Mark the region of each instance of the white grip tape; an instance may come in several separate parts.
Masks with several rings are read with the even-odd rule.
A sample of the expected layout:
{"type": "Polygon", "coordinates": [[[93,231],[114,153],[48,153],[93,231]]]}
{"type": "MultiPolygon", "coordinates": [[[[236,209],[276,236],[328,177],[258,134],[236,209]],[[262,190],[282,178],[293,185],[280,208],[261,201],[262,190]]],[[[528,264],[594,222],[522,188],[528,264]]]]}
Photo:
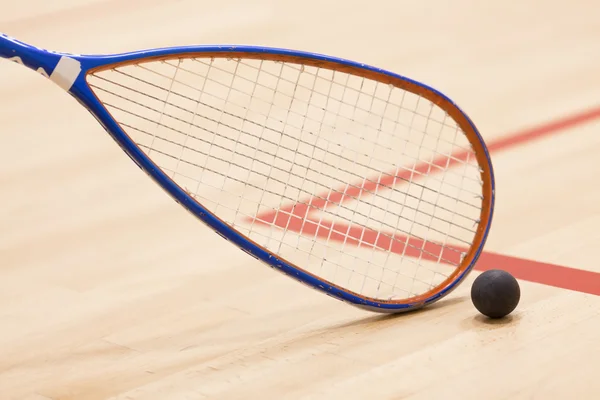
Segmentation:
{"type": "Polygon", "coordinates": [[[62,56],[50,77],[49,78],[55,83],[66,91],[70,90],[70,89],[81,72],[81,63],[77,60],[66,56],[62,56]]]}

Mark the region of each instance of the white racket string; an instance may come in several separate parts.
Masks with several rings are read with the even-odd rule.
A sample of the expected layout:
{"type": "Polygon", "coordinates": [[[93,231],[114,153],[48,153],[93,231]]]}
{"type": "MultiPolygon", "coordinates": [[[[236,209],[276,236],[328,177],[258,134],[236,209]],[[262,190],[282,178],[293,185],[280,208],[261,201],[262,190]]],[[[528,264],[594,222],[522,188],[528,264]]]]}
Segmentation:
{"type": "MultiPolygon", "coordinates": [[[[95,85],[90,85],[96,89],[105,92],[120,98],[123,100],[131,102],[138,105],[145,106],[142,103],[136,102],[124,96],[109,90],[104,87],[100,87],[95,85]]],[[[150,121],[145,117],[128,110],[119,107],[113,104],[106,103],[108,106],[137,117],[150,121]]],[[[409,193],[404,192],[391,186],[385,186],[392,191],[396,191],[402,194],[428,203],[434,206],[435,204],[422,199],[409,193]]],[[[139,94],[143,94],[142,93],[133,89],[125,87],[108,79],[101,77],[96,77],[99,79],[139,94]]],[[[361,177],[346,170],[339,167],[341,171],[346,172],[356,178],[364,179],[366,182],[375,183],[377,181],[361,177]]],[[[145,107],[153,111],[160,112],[162,116],[166,115],[182,122],[186,122],[182,119],[177,117],[146,106],[145,107]]],[[[182,131],[179,131],[164,124],[159,119],[157,125],[173,130],[186,135],[186,140],[189,135],[182,131]]],[[[182,150],[187,149],[197,152],[204,155],[208,155],[197,150],[187,147],[184,142],[181,146],[182,150]]],[[[270,141],[267,139],[263,139],[267,143],[276,145],[288,150],[294,151],[294,150],[270,141]]],[[[449,196],[442,193],[435,191],[431,188],[423,187],[423,189],[433,191],[438,195],[449,196]]],[[[242,156],[264,164],[266,163],[246,155],[240,154],[242,156]]],[[[222,137],[226,140],[233,142],[237,147],[240,143],[228,138],[222,137]]],[[[465,219],[470,219],[474,222],[478,221],[466,215],[462,215],[465,219]]],[[[190,125],[203,129],[200,125],[191,122],[190,125]]],[[[270,156],[274,156],[276,155],[265,151],[261,151],[265,154],[270,156]]],[[[348,184],[348,186],[357,189],[360,187],[353,184],[348,184]]],[[[422,212],[416,208],[410,206],[406,206],[412,209],[416,212],[422,212]]],[[[328,167],[334,167],[334,166],[323,161],[321,162],[328,167]]],[[[152,133],[140,131],[140,132],[145,133],[155,138],[152,133]]],[[[201,138],[195,136],[194,138],[200,141],[206,141],[201,138]]],[[[173,106],[180,109],[183,111],[189,111],[175,105],[173,106]]],[[[324,172],[323,175],[329,178],[334,178],[324,172]]],[[[436,217],[437,218],[444,222],[450,222],[442,218],[436,217]]],[[[467,202],[466,205],[476,208],[477,207],[467,202]]],[[[241,145],[249,148],[252,147],[242,143],[241,145]]],[[[335,192],[342,193],[341,191],[333,189],[331,190],[335,192]]],[[[150,96],[148,94],[148,97],[158,100],[156,97],[150,96]]],[[[291,165],[293,165],[293,161],[286,161],[291,165]]],[[[347,196],[357,200],[358,200],[355,196],[347,196]]],[[[282,170],[284,169],[273,166],[273,168],[282,170]]],[[[226,150],[228,150],[228,148],[216,145],[226,150]]],[[[369,190],[363,190],[366,192],[375,193],[369,190]]],[[[137,128],[130,126],[127,127],[138,130],[137,128]]],[[[381,173],[383,172],[372,169],[375,172],[381,173]]],[[[168,139],[162,138],[162,140],[169,141],[168,139]]],[[[193,118],[198,117],[194,113],[193,118]]],[[[212,135],[217,133],[210,131],[212,135]]],[[[417,183],[413,183],[418,186],[422,186],[417,183]]],[[[389,199],[391,203],[396,201],[389,199]]],[[[308,179],[306,179],[310,182],[316,183],[308,179]]],[[[441,205],[437,207],[444,209],[441,205]]],[[[461,241],[459,238],[452,238],[461,241]]],[[[462,241],[463,243],[468,244],[470,243],[462,241]]],[[[455,225],[458,227],[463,227],[460,225],[455,225]]],[[[253,135],[258,138],[261,136],[253,135]]],[[[179,157],[178,162],[182,161],[179,157]]],[[[473,233],[474,233],[474,230],[469,230],[473,233]]],[[[460,199],[456,199],[457,201],[461,201],[460,199]]],[[[178,145],[180,143],[173,143],[178,145]]],[[[253,149],[258,151],[260,149],[253,149]]],[[[280,182],[286,184],[286,182],[280,182]]],[[[316,195],[314,196],[318,197],[320,196],[316,195]]],[[[287,200],[293,200],[292,198],[287,200]]],[[[446,211],[450,211],[447,208],[446,211]]],[[[307,142],[299,141],[305,143],[307,142]]],[[[167,156],[171,156],[166,154],[165,154],[167,156]]]]}
{"type": "Polygon", "coordinates": [[[458,126],[440,107],[410,92],[343,72],[279,61],[218,58],[186,58],[122,66],[89,74],[88,84],[127,134],[165,173],[207,209],[258,244],[303,269],[348,290],[376,298],[406,298],[424,293],[439,284],[456,269],[474,238],[481,210],[482,190],[481,171],[468,141],[458,126]]]}
{"type": "MultiPolygon", "coordinates": [[[[334,129],[335,127],[327,124],[323,121],[319,121],[312,119],[308,116],[302,114],[296,113],[290,109],[289,113],[294,113],[302,117],[312,121],[317,122],[321,125],[327,126],[329,128],[334,129]]],[[[395,125],[400,125],[410,129],[412,124],[401,124],[398,120],[394,120],[387,118],[383,117],[381,118],[382,124],[384,120],[385,121],[392,123],[395,125]]],[[[458,145],[454,142],[445,141],[449,144],[453,144],[453,148],[456,152],[457,149],[465,151],[467,154],[472,151],[470,148],[464,148],[458,145]]],[[[455,161],[464,162],[464,160],[457,158],[453,155],[454,153],[448,154],[442,154],[450,160],[455,161]]],[[[137,66],[142,68],[153,74],[155,74],[169,78],[164,74],[162,74],[156,71],[146,68],[142,65],[137,66]]],[[[442,166],[431,164],[431,167],[448,173],[452,173],[452,171],[446,171],[442,166]]],[[[441,123],[442,125],[454,129],[458,129],[455,125],[453,126],[449,125],[445,125],[446,117],[444,115],[444,120],[440,122],[441,121],[435,121],[441,123]]],[[[222,85],[222,83],[207,76],[205,80],[213,82],[217,84],[222,85]]],[[[360,110],[364,112],[370,112],[369,110],[362,108],[355,104],[354,106],[355,110],[360,110]]],[[[301,100],[296,99],[296,103],[303,103],[309,106],[309,103],[301,100]]],[[[426,116],[415,111],[413,117],[417,116],[426,117],[426,116]]],[[[180,69],[191,73],[200,76],[198,74],[182,67],[180,69]]],[[[219,71],[224,71],[222,68],[215,67],[211,64],[212,68],[219,71]]],[[[378,144],[376,145],[382,147],[387,150],[395,150],[378,144]]],[[[266,72],[264,74],[278,78],[276,75],[266,72]]],[[[141,80],[142,82],[152,86],[155,86],[150,82],[141,80]]],[[[268,88],[267,86],[255,83],[258,87],[268,88]]],[[[436,150],[427,148],[421,144],[421,147],[427,150],[434,151],[436,150]]],[[[413,157],[412,158],[413,161],[418,162],[422,161],[417,158],[413,157]]],[[[282,78],[280,79],[287,82],[293,84],[294,82],[282,78]]],[[[241,77],[240,79],[244,80],[248,82],[252,82],[251,80],[241,77]]],[[[344,116],[340,116],[339,113],[335,113],[336,117],[344,118],[344,116]]],[[[185,85],[193,89],[195,89],[191,86],[189,86],[185,83],[181,82],[182,85],[185,85]]],[[[306,89],[310,89],[299,84],[296,85],[306,89]]],[[[445,140],[439,137],[436,139],[439,141],[443,141],[445,140]]],[[[199,60],[193,60],[199,62],[205,65],[208,65],[199,60]]],[[[138,80],[140,79],[134,76],[129,76],[134,79],[138,80]]],[[[431,188],[423,187],[424,190],[432,190],[431,188]]],[[[238,63],[242,63],[246,66],[241,60],[237,60],[238,63]]],[[[407,154],[403,154],[407,157],[411,158],[411,156],[407,154]]],[[[235,91],[239,89],[233,88],[228,88],[235,91]]],[[[264,128],[272,130],[273,129],[265,126],[264,128]]],[[[373,169],[374,172],[379,172],[377,169],[373,169]]],[[[481,183],[478,177],[476,182],[481,183]]],[[[377,99],[374,95],[371,99],[377,99]]],[[[418,174],[420,173],[417,171],[412,171],[418,174]]],[[[478,195],[480,193],[473,193],[474,195],[478,195]]],[[[477,167],[473,165],[467,164],[473,167],[477,167]]],[[[468,177],[466,179],[472,179],[474,178],[468,177]]],[[[327,97],[329,100],[329,94],[328,92],[327,97]]],[[[171,63],[167,62],[165,63],[172,65],[171,63]]],[[[326,142],[327,142],[327,139],[322,139],[326,142]]],[[[117,70],[116,72],[124,73],[117,70]]],[[[250,66],[251,68],[255,68],[254,66],[250,66]]],[[[306,73],[310,75],[310,72],[306,72],[306,73]]],[[[407,169],[405,166],[401,168],[407,169]]],[[[470,205],[470,202],[465,204],[470,205]]],[[[163,90],[166,89],[158,87],[163,90]]],[[[248,122],[253,123],[252,120],[248,122]]],[[[289,68],[295,68],[294,66],[289,68]]],[[[210,105],[204,105],[210,107],[210,105]]],[[[346,87],[344,87],[345,92],[346,87]]],[[[285,135],[282,131],[281,133],[285,135]]],[[[181,95],[179,96],[186,97],[181,95]]]]}
{"type": "MultiPolygon", "coordinates": [[[[299,66],[291,64],[287,64],[286,67],[317,78],[317,74],[305,69],[302,65],[299,66]]],[[[282,77],[277,76],[265,70],[264,74],[278,78],[289,83],[295,84],[299,87],[313,91],[314,87],[310,88],[282,77]]],[[[375,93],[371,97],[371,106],[374,100],[379,100],[385,102],[387,107],[389,103],[389,97],[386,99],[378,97],[375,93]]],[[[381,117],[382,124],[384,120],[398,125],[398,120],[387,118],[384,113],[381,117]]],[[[455,148],[470,151],[471,149],[467,147],[460,147],[456,142],[448,141],[446,142],[455,146],[455,148]]],[[[354,109],[369,113],[371,110],[360,107],[356,102],[353,105],[354,109]]],[[[236,59],[237,63],[241,63],[250,68],[255,68],[257,67],[240,59],[236,59]]],[[[351,88],[346,85],[343,86],[343,91],[349,90],[361,93],[360,89],[351,88]]],[[[239,77],[240,79],[257,84],[258,86],[267,87],[244,77],[239,77]]],[[[206,62],[202,59],[192,59],[195,61],[207,65],[213,65],[206,62]]],[[[422,117],[428,118],[428,115],[421,114],[418,110],[414,110],[414,114],[418,115],[422,117]]],[[[214,69],[219,70],[225,73],[229,73],[226,70],[213,66],[214,69]]],[[[199,74],[181,67],[181,69],[196,75],[199,74]]],[[[454,129],[456,125],[445,125],[448,127],[454,129]]],[[[410,124],[404,124],[404,127],[411,128],[410,124]]],[[[173,61],[165,61],[171,65],[173,65],[173,61]]],[[[444,124],[444,121],[438,121],[437,122],[444,124]]],[[[211,80],[209,76],[204,78],[211,80]]],[[[348,73],[343,75],[349,77],[348,73]]],[[[299,103],[304,101],[298,99],[299,103]]],[[[443,137],[438,139],[444,141],[443,137]]],[[[327,92],[328,98],[330,93],[327,92]]],[[[307,104],[309,102],[303,102],[307,104]]],[[[216,83],[220,82],[214,81],[216,83]]]]}
{"type": "MultiPolygon", "coordinates": [[[[122,99],[126,101],[129,101],[137,104],[143,106],[143,104],[139,103],[127,98],[126,96],[120,95],[103,87],[93,86],[96,89],[109,93],[122,99]]],[[[101,77],[96,77],[99,79],[112,84],[139,94],[143,94],[135,89],[128,88],[124,86],[105,78],[101,77]]],[[[346,173],[355,177],[355,178],[362,179],[366,182],[373,183],[377,183],[376,181],[360,176],[342,168],[337,168],[346,173]]],[[[386,187],[392,191],[396,191],[402,194],[410,197],[417,198],[417,197],[406,192],[400,190],[391,186],[386,187]]],[[[143,118],[145,117],[136,114],[132,112],[118,107],[113,105],[108,105],[117,108],[121,111],[143,118]]],[[[457,201],[461,202],[470,207],[477,208],[477,207],[471,204],[460,199],[454,199],[457,201]]],[[[414,183],[415,185],[420,186],[425,190],[434,191],[433,189],[414,183]]],[[[151,83],[144,81],[134,77],[130,77],[139,81],[147,84],[152,85],[151,83]]],[[[194,124],[192,121],[190,124],[198,128],[203,129],[199,124],[194,124]]],[[[169,126],[162,124],[159,120],[158,124],[164,127],[171,129],[169,126]]],[[[272,142],[267,139],[263,139],[266,143],[273,144],[277,143],[272,142]]],[[[324,165],[330,167],[334,167],[334,166],[323,161],[322,161],[324,165]]],[[[353,184],[349,184],[348,186],[358,189],[359,187],[353,184]]],[[[294,151],[294,149],[288,148],[284,146],[281,146],[282,148],[287,150],[294,151]]],[[[436,192],[436,194],[449,197],[447,194],[436,192]]],[[[367,167],[359,162],[358,164],[355,160],[354,163],[360,166],[367,167]]],[[[373,172],[382,173],[382,172],[375,169],[371,168],[373,172]]],[[[177,106],[173,106],[184,111],[189,111],[177,106]]],[[[152,107],[146,107],[154,111],[158,112],[160,111],[150,108],[152,107]]],[[[262,151],[266,154],[271,155],[275,155],[268,152],[262,151]]],[[[466,215],[461,215],[465,218],[469,219],[470,217],[466,215]]],[[[174,116],[169,115],[172,118],[182,120],[174,116]]],[[[160,100],[155,97],[147,95],[156,100],[160,100]]],[[[181,149],[187,148],[184,143],[181,149]]],[[[196,118],[198,115],[194,114],[193,118],[196,118]]],[[[420,174],[417,170],[414,174],[420,174]]],[[[301,143],[308,143],[303,141],[300,140],[301,143]]],[[[481,194],[473,193],[473,195],[479,195],[481,194]]],[[[476,222],[476,219],[472,219],[473,222],[476,222]]],[[[403,178],[402,178],[398,179],[407,181],[403,178]]],[[[371,192],[367,188],[366,192],[371,192]]],[[[289,161],[290,165],[294,162],[289,161]]],[[[347,158],[342,157],[343,159],[348,160],[347,158]]],[[[202,140],[201,138],[197,138],[198,140],[202,140]]],[[[228,137],[223,139],[228,140],[228,137]]],[[[251,147],[243,144],[242,145],[249,147],[251,147]]],[[[213,134],[216,132],[209,132],[213,134]]],[[[285,136],[290,136],[288,135],[282,134],[285,136]]],[[[258,134],[254,136],[259,137],[258,134]]],[[[256,161],[261,162],[260,159],[256,161]]],[[[200,104],[205,105],[199,102],[199,106],[200,104]]],[[[391,202],[395,201],[390,199],[391,202]]],[[[122,72],[116,71],[122,74],[122,72]]],[[[334,191],[338,190],[332,189],[334,191]]],[[[439,207],[443,209],[440,205],[439,207]]]]}
{"type": "MultiPolygon", "coordinates": [[[[231,177],[228,178],[242,184],[249,185],[257,189],[263,190],[267,193],[270,193],[281,197],[281,200],[296,201],[297,199],[285,196],[267,189],[264,189],[250,184],[245,181],[231,177]]],[[[353,214],[362,216],[374,222],[380,222],[382,227],[393,229],[396,229],[396,227],[379,220],[372,218],[368,215],[365,215],[355,210],[350,210],[347,206],[340,205],[340,207],[354,212],[353,214]]],[[[153,151],[169,158],[176,158],[172,154],[166,153],[156,149],[151,146],[148,146],[137,143],[141,147],[147,149],[149,155],[153,151]]],[[[146,120],[150,122],[155,122],[135,113],[134,113],[109,103],[104,104],[112,108],[146,120]]],[[[157,138],[151,133],[132,126],[126,123],[121,123],[121,125],[152,137],[153,140],[157,138]]],[[[291,187],[300,190],[300,188],[289,184],[283,181],[261,173],[256,173],[259,175],[277,182],[291,187]]],[[[220,174],[221,172],[213,170],[208,167],[195,164],[189,161],[184,161],[182,162],[196,166],[217,174],[220,174]]],[[[93,85],[91,86],[97,89],[109,93],[128,101],[131,101],[125,97],[124,97],[99,87],[93,85]]],[[[205,153],[189,148],[182,144],[182,151],[188,149],[204,156],[209,156],[209,154],[205,153]]],[[[406,244],[409,246],[419,250],[428,255],[433,256],[438,256],[423,249],[420,249],[410,244],[406,244]]],[[[334,218],[338,215],[333,212],[323,209],[322,213],[334,218]]],[[[326,201],[328,199],[315,194],[311,194],[305,191],[302,192],[312,195],[312,197],[326,201]]],[[[160,138],[160,140],[176,145],[180,145],[180,144],[166,138],[160,138]]],[[[470,243],[454,236],[448,235],[451,238],[468,245],[470,243]]],[[[427,227],[439,233],[445,233],[420,223],[411,220],[413,223],[427,227]]],[[[177,175],[177,169],[171,170],[164,166],[163,169],[177,175]]],[[[229,148],[210,143],[211,145],[228,151],[229,148]]],[[[441,258],[440,261],[445,261],[451,264],[458,265],[454,262],[447,259],[441,258]]],[[[421,212],[416,207],[405,206],[417,212],[421,212]]],[[[386,211],[384,208],[373,205],[372,208],[378,209],[386,211]]],[[[461,252],[449,246],[448,250],[455,252],[461,252]]],[[[172,129],[158,121],[157,125],[172,129]]],[[[382,232],[379,233],[390,238],[394,238],[390,235],[382,232]]],[[[191,179],[195,179],[195,178],[179,173],[182,176],[191,179]]],[[[269,165],[267,163],[253,159],[253,160],[265,165],[269,165]]],[[[425,239],[417,235],[412,235],[413,237],[424,240],[425,239]]],[[[475,233],[473,229],[466,229],[459,225],[457,226],[475,233]]],[[[316,183],[314,180],[306,179],[307,182],[316,183]]],[[[228,164],[241,167],[239,164],[233,163],[228,164]]],[[[177,160],[178,164],[182,161],[180,156],[177,160]]],[[[272,167],[278,170],[284,171],[282,168],[272,167]]],[[[322,175],[331,179],[332,177],[326,174],[322,175]]],[[[347,196],[353,199],[360,200],[353,196],[347,196]]],[[[333,233],[344,233],[333,230],[332,230],[333,233]]],[[[216,187],[212,186],[216,189],[224,189],[221,187],[216,187]]],[[[175,130],[182,134],[186,134],[182,131],[175,130]]],[[[416,198],[418,197],[407,194],[408,196],[416,198]]],[[[398,203],[391,200],[388,201],[391,203],[398,203]]],[[[439,218],[441,221],[448,222],[446,220],[439,218]]],[[[193,138],[203,141],[202,139],[195,137],[193,138]]],[[[198,193],[191,193],[196,197],[198,193]]],[[[321,221],[317,222],[321,227],[321,221]]],[[[350,185],[356,188],[359,186],[350,185]]],[[[334,192],[344,193],[340,191],[336,191],[334,192]]],[[[190,135],[186,135],[187,139],[190,135]]],[[[256,219],[260,221],[260,217],[256,219]]],[[[402,232],[407,234],[410,232],[402,232]]],[[[274,155],[269,153],[265,154],[274,155]]]]}

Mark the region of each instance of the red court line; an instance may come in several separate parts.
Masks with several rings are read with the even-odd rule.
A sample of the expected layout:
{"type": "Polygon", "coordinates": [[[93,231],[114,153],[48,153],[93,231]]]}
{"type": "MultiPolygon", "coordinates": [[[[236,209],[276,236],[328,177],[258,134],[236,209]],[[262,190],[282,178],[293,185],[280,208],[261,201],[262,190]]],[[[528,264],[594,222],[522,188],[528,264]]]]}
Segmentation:
{"type": "MultiPolygon", "coordinates": [[[[405,236],[388,234],[362,227],[324,221],[297,220],[287,228],[302,234],[364,248],[373,248],[423,260],[436,261],[455,266],[459,264],[461,252],[466,252],[468,248],[456,246],[448,247],[432,242],[428,242],[415,238],[409,238],[405,236]]],[[[483,271],[494,269],[502,269],[510,273],[518,279],[600,296],[600,273],[582,270],[505,255],[489,252],[483,252],[475,265],[474,270],[483,271]]],[[[260,221],[255,221],[267,225],[260,221]]]]}
{"type": "MultiPolygon", "coordinates": [[[[349,226],[311,218],[311,214],[332,205],[338,205],[357,197],[365,192],[373,192],[381,188],[390,187],[410,180],[412,175],[433,172],[431,167],[445,168],[468,157],[467,152],[460,152],[449,157],[444,156],[436,158],[433,162],[419,164],[411,171],[406,169],[400,173],[394,172],[353,185],[346,185],[345,189],[332,190],[328,193],[313,197],[308,201],[289,205],[278,210],[259,214],[254,221],[264,224],[273,224],[299,233],[336,241],[344,241],[349,244],[379,248],[388,251],[426,259],[441,259],[446,262],[454,263],[457,259],[454,251],[430,242],[426,243],[418,239],[383,234],[360,226],[349,226]]],[[[600,295],[600,273],[571,268],[488,252],[483,252],[474,269],[482,271],[500,267],[519,279],[591,294],[600,295]]],[[[490,153],[504,150],[566,130],[593,120],[600,117],[600,106],[587,111],[508,135],[487,144],[490,153]]]]}
{"type": "Polygon", "coordinates": [[[475,266],[474,270],[484,271],[492,269],[501,269],[510,273],[518,279],[531,282],[538,283],[559,288],[600,296],[600,273],[535,261],[486,251],[482,253],[478,261],[475,266]]]}
{"type": "MultiPolygon", "coordinates": [[[[295,219],[286,226],[288,230],[313,237],[334,241],[362,248],[376,249],[430,261],[438,261],[448,264],[459,265],[461,253],[466,252],[466,248],[453,245],[442,245],[438,243],[408,236],[378,231],[358,225],[350,225],[338,222],[306,220],[295,219]]],[[[255,222],[268,226],[272,224],[256,219],[255,222]]]]}
{"type": "Polygon", "coordinates": [[[509,148],[551,135],[559,133],[566,130],[592,121],[600,117],[600,106],[576,114],[549,122],[548,123],[507,135],[488,144],[488,149],[490,153],[509,148]]]}

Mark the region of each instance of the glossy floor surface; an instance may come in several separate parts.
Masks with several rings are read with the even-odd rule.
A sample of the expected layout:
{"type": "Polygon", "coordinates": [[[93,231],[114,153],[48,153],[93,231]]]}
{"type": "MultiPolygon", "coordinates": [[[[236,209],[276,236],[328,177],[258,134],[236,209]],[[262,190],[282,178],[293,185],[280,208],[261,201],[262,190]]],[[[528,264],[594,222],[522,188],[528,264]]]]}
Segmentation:
{"type": "Polygon", "coordinates": [[[236,250],[179,207],[131,162],[84,109],[44,78],[8,62],[0,62],[0,227],[0,399],[338,399],[596,399],[600,390],[596,367],[600,352],[600,266],[594,253],[600,241],[600,4],[589,0],[504,2],[494,3],[471,0],[414,2],[253,1],[31,0],[3,6],[0,23],[3,32],[43,48],[76,53],[109,53],[175,45],[241,43],[293,48],[344,57],[388,69],[432,85],[452,97],[475,120],[491,150],[497,177],[497,206],[490,238],[476,271],[451,296],[421,312],[391,318],[357,310],[287,279],[236,250]],[[519,278],[523,295],[518,309],[506,320],[491,324],[477,314],[469,298],[470,285],[482,269],[505,268],[519,278]]]}

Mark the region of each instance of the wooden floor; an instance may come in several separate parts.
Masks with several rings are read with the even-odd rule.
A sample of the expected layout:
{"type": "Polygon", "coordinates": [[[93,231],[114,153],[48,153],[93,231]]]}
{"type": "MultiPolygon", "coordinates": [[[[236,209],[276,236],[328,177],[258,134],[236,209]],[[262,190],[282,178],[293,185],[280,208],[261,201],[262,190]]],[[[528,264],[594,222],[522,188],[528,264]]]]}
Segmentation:
{"type": "Polygon", "coordinates": [[[478,269],[508,268],[521,280],[522,298],[518,308],[508,320],[489,324],[475,312],[468,295],[475,273],[447,299],[421,312],[391,318],[357,310],[297,284],[235,250],[177,205],[132,164],[86,111],[51,83],[15,64],[0,63],[0,399],[338,399],[597,399],[600,389],[597,368],[600,357],[600,265],[596,254],[600,237],[600,4],[592,0],[500,2],[469,0],[417,2],[287,1],[31,0],[2,6],[0,26],[5,33],[44,48],[77,53],[109,53],[161,46],[212,43],[258,44],[315,51],[365,62],[421,80],[447,93],[474,119],[492,150],[497,179],[497,206],[492,233],[478,269]]]}

